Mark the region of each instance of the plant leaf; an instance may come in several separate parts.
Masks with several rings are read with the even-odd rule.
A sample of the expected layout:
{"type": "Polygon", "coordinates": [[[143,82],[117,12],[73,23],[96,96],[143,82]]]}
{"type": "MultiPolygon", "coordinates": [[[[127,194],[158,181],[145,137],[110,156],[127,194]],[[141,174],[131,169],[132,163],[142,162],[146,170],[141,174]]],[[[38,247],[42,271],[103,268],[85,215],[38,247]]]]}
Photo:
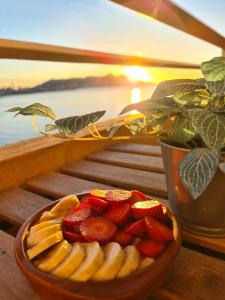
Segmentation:
{"type": "Polygon", "coordinates": [[[197,148],[190,151],[191,152],[184,157],[179,166],[179,174],[180,178],[183,183],[187,188],[191,195],[194,199],[198,198],[204,191],[212,179],[215,174],[219,160],[220,154],[218,150],[210,150],[206,148],[197,148]]]}
{"type": "Polygon", "coordinates": [[[174,100],[178,102],[178,103],[182,103],[183,102],[184,106],[186,103],[188,107],[191,104],[193,104],[193,106],[200,105],[207,105],[210,99],[210,96],[207,90],[206,89],[202,90],[204,89],[201,90],[188,92],[184,93],[180,93],[176,94],[173,96],[174,100]]]}
{"type": "Polygon", "coordinates": [[[205,79],[199,79],[195,80],[189,79],[174,79],[176,80],[171,80],[165,81],[159,84],[152,95],[151,99],[155,99],[162,98],[166,96],[170,96],[181,92],[187,92],[204,88],[205,87],[204,80],[205,79]]]}
{"type": "Polygon", "coordinates": [[[222,98],[215,98],[211,100],[210,105],[210,109],[215,112],[219,113],[221,112],[225,112],[225,97],[220,97],[222,98]]]}
{"type": "Polygon", "coordinates": [[[92,113],[79,116],[73,116],[56,120],[55,123],[58,129],[62,132],[66,134],[73,134],[86,127],[88,124],[97,122],[105,113],[107,111],[97,111],[92,113]]]}
{"type": "Polygon", "coordinates": [[[196,129],[193,125],[191,119],[187,118],[177,118],[175,122],[174,120],[173,127],[173,129],[170,135],[170,139],[173,141],[181,143],[185,143],[191,139],[198,133],[196,129]]]}
{"type": "Polygon", "coordinates": [[[57,126],[54,124],[48,124],[46,125],[45,126],[45,132],[49,132],[57,129],[57,126]]]}
{"type": "Polygon", "coordinates": [[[189,110],[189,115],[193,123],[204,142],[210,149],[220,149],[224,147],[225,145],[225,117],[221,115],[217,114],[205,109],[201,109],[197,108],[199,109],[193,109],[189,110]]]}
{"type": "Polygon", "coordinates": [[[219,165],[220,170],[225,173],[225,162],[220,162],[219,165]]]}
{"type": "Polygon", "coordinates": [[[224,96],[225,92],[225,80],[222,80],[218,81],[207,81],[206,83],[207,87],[212,94],[218,97],[220,97],[224,96]]]}
{"type": "Polygon", "coordinates": [[[23,107],[14,107],[10,109],[5,112],[15,112],[19,111],[23,109],[23,107]]]}
{"type": "Polygon", "coordinates": [[[214,82],[223,80],[224,82],[225,78],[225,57],[216,57],[212,59],[201,64],[201,70],[207,82],[208,81],[212,81],[214,82]]]}
{"type": "Polygon", "coordinates": [[[15,117],[20,114],[25,116],[32,115],[38,115],[44,117],[48,117],[55,121],[56,117],[56,116],[52,109],[49,107],[39,103],[34,103],[34,104],[24,107],[25,108],[17,107],[12,108],[8,111],[12,112],[17,111],[19,112],[13,117],[15,117]]]}

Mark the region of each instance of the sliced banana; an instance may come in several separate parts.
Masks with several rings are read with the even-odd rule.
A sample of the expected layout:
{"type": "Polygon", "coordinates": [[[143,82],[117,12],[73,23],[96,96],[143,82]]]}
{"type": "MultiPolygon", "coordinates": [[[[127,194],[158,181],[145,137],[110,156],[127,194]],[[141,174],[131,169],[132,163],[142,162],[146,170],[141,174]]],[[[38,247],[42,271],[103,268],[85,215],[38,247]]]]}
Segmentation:
{"type": "Polygon", "coordinates": [[[150,265],[154,262],[154,259],[152,258],[147,257],[143,259],[140,264],[139,269],[142,269],[150,265]]]}
{"type": "Polygon", "coordinates": [[[104,246],[104,254],[105,258],[103,262],[103,263],[98,270],[94,275],[92,278],[95,281],[101,281],[114,279],[118,273],[121,268],[122,265],[125,257],[125,255],[121,247],[118,243],[112,242],[104,246]]]}
{"type": "Polygon", "coordinates": [[[91,278],[96,272],[98,270],[102,263],[104,259],[104,254],[100,246],[97,242],[93,242],[89,243],[85,243],[81,245],[85,248],[86,256],[83,262],[79,267],[69,278],[75,281],[82,281],[84,282],[91,278]]]}
{"type": "Polygon", "coordinates": [[[56,224],[43,228],[36,232],[31,232],[28,234],[27,241],[27,245],[29,249],[31,247],[38,243],[45,238],[61,230],[61,224],[56,224]]]}
{"type": "Polygon", "coordinates": [[[85,257],[85,251],[83,247],[82,247],[80,243],[74,243],[72,247],[72,249],[68,256],[55,268],[51,271],[51,273],[59,277],[63,278],[67,278],[80,266],[83,261],[85,257]]]}
{"type": "Polygon", "coordinates": [[[72,248],[71,244],[69,243],[65,240],[62,241],[56,245],[54,247],[48,254],[36,262],[35,265],[40,269],[46,272],[48,272],[55,268],[56,266],[62,262],[67,255],[71,252],[72,248]]]}
{"type": "Polygon", "coordinates": [[[60,217],[64,217],[65,216],[69,213],[71,209],[77,207],[79,204],[80,203],[76,195],[68,195],[60,200],[50,211],[45,211],[40,218],[39,223],[50,220],[60,217]]]}
{"type": "Polygon", "coordinates": [[[118,277],[124,277],[130,274],[136,270],[140,264],[140,254],[136,247],[132,245],[126,246],[123,250],[125,254],[125,259],[123,264],[117,276],[118,277]]]}
{"type": "Polygon", "coordinates": [[[63,236],[62,231],[59,231],[44,239],[37,244],[31,248],[27,250],[27,255],[30,260],[31,260],[38,255],[47,249],[61,241],[63,238],[63,236]]]}
{"type": "Polygon", "coordinates": [[[46,227],[56,224],[61,224],[62,222],[62,218],[58,218],[56,219],[55,219],[44,222],[34,225],[30,228],[30,233],[33,233],[38,231],[46,227]]]}

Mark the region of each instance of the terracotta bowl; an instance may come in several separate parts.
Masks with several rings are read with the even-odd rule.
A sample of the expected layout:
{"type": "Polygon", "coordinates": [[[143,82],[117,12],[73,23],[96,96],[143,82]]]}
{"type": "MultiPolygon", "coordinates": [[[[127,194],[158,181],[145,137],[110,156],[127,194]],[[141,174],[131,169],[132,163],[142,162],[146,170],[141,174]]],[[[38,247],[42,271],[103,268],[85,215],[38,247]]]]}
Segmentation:
{"type": "MultiPolygon", "coordinates": [[[[173,213],[171,216],[173,223],[173,228],[175,240],[169,243],[163,253],[157,258],[153,264],[126,277],[103,282],[89,282],[81,283],[59,278],[38,269],[28,260],[25,250],[25,246],[26,232],[40,217],[43,212],[52,208],[59,200],[44,207],[29,218],[22,226],[19,231],[15,240],[15,255],[18,266],[27,278],[33,287],[43,299],[53,300],[141,300],[145,300],[157,290],[164,283],[168,276],[169,271],[181,245],[181,232],[173,213]]],[[[77,195],[78,197],[83,196],[88,192],[77,195]]]]}

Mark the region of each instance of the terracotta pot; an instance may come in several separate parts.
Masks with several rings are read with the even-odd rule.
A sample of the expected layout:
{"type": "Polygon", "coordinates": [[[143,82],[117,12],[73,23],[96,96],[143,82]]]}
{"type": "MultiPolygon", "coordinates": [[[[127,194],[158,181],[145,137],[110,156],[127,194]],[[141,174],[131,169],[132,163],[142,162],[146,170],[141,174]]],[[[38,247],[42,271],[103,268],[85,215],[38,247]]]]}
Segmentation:
{"type": "Polygon", "coordinates": [[[146,299],[160,287],[168,277],[168,273],[179,249],[181,245],[181,236],[180,229],[173,215],[171,215],[175,240],[169,243],[166,249],[154,263],[142,270],[136,272],[125,278],[118,279],[102,282],[90,282],[82,283],[59,278],[47,273],[43,272],[35,267],[27,258],[25,250],[25,246],[26,232],[39,218],[42,212],[46,210],[50,210],[57,202],[53,202],[52,204],[46,206],[30,217],[22,226],[19,231],[15,240],[15,254],[17,263],[19,267],[34,288],[44,299],[53,300],[135,300],[146,299]]]}
{"type": "Polygon", "coordinates": [[[172,208],[176,216],[182,227],[194,233],[206,236],[212,236],[225,237],[225,190],[224,186],[225,182],[225,174],[218,169],[214,177],[206,189],[201,196],[194,200],[189,193],[179,178],[178,169],[180,162],[190,150],[173,146],[165,143],[161,143],[161,147],[162,151],[167,183],[169,200],[172,208]]]}

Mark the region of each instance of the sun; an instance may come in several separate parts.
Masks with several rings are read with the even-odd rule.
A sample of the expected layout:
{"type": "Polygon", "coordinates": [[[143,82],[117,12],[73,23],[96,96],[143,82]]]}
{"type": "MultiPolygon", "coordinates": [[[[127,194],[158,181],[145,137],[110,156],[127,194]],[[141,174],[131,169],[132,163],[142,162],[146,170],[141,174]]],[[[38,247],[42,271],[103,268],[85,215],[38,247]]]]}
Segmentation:
{"type": "Polygon", "coordinates": [[[153,78],[151,74],[146,70],[142,67],[136,66],[131,66],[129,67],[125,67],[123,70],[124,74],[127,76],[130,81],[137,81],[148,82],[152,82],[153,80],[153,78]]]}

